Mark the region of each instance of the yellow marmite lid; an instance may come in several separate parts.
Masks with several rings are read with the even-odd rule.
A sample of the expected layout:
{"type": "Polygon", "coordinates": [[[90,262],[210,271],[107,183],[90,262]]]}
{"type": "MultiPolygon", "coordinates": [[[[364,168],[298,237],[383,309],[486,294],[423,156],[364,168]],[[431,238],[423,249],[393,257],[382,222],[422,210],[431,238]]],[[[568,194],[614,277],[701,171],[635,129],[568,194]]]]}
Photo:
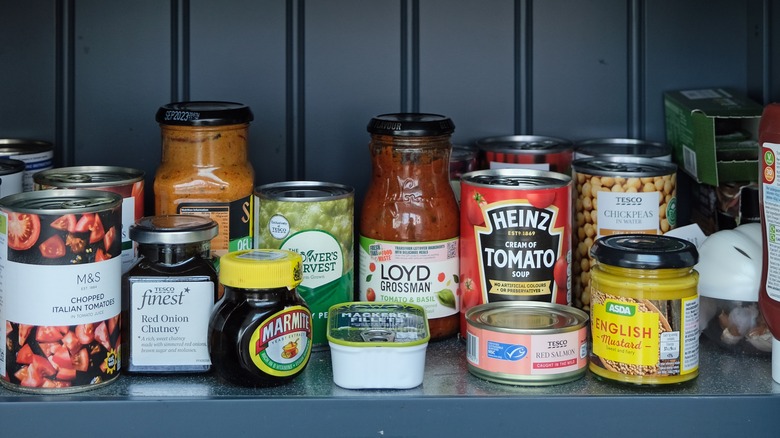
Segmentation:
{"type": "Polygon", "coordinates": [[[302,256],[292,251],[277,249],[254,249],[231,252],[219,258],[219,282],[225,286],[248,289],[266,289],[284,287],[291,289],[296,287],[302,282],[302,256]]]}

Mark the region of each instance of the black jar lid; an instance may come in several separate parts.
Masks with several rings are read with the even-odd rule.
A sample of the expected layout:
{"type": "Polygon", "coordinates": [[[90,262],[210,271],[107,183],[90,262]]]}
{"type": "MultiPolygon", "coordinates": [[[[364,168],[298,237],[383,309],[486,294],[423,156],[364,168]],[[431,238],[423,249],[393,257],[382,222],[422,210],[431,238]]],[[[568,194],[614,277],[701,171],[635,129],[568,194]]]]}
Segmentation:
{"type": "Polygon", "coordinates": [[[623,268],[640,269],[668,269],[692,267],[698,262],[698,252],[694,244],[685,240],[664,235],[632,234],[604,236],[596,240],[590,251],[591,256],[600,263],[623,268]]]}
{"type": "Polygon", "coordinates": [[[218,234],[218,224],[213,220],[204,216],[175,214],[171,215],[145,216],[139,219],[129,228],[129,235],[132,240],[142,244],[149,244],[170,245],[195,243],[209,241],[218,234]]]}
{"type": "Polygon", "coordinates": [[[395,113],[393,114],[385,114],[379,115],[371,119],[367,127],[367,131],[372,134],[385,135],[404,137],[411,137],[434,136],[452,134],[455,128],[454,124],[451,119],[443,115],[423,113],[395,113]]]}
{"type": "Polygon", "coordinates": [[[193,126],[216,126],[240,124],[247,123],[253,120],[253,114],[247,105],[235,102],[215,101],[190,101],[186,102],[175,102],[164,105],[156,112],[156,121],[161,124],[166,125],[193,126]]]}

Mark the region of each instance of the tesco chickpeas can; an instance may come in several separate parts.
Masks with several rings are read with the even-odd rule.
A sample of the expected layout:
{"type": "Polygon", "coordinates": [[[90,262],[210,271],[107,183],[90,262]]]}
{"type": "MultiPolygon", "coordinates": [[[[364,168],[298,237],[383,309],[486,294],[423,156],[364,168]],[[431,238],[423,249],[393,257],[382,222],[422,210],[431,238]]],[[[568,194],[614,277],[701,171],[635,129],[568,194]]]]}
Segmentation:
{"type": "Polygon", "coordinates": [[[573,305],[587,311],[591,305],[590,270],[593,261],[589,251],[597,238],[610,235],[636,233],[642,234],[661,235],[676,227],[677,223],[677,164],[655,159],[620,156],[600,156],[573,161],[574,195],[574,206],[572,279],[573,305]]]}

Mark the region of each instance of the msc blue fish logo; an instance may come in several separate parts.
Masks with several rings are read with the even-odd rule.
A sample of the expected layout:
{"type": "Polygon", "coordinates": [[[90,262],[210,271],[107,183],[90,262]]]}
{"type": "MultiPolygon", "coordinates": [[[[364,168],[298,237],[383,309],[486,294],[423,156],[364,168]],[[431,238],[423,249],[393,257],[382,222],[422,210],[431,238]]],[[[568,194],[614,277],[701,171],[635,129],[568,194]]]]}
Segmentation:
{"type": "Polygon", "coordinates": [[[522,345],[507,345],[507,347],[504,351],[504,359],[512,361],[517,361],[523,359],[527,355],[528,351],[526,347],[522,345]]]}
{"type": "Polygon", "coordinates": [[[528,348],[522,345],[502,343],[493,341],[488,341],[487,346],[487,357],[495,359],[513,361],[518,361],[526,357],[528,353],[528,348]]]}

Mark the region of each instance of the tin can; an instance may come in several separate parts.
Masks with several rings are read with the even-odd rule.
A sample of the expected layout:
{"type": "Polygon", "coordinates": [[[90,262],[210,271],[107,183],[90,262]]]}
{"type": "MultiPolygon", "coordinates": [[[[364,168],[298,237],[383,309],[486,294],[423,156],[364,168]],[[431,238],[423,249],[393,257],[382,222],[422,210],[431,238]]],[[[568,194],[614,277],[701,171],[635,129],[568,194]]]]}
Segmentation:
{"type": "Polygon", "coordinates": [[[600,138],[598,139],[591,139],[578,142],[574,145],[574,160],[607,155],[617,155],[644,158],[651,158],[669,162],[672,162],[672,149],[670,145],[662,143],[646,141],[641,139],[621,138],[600,138]]]}
{"type": "Polygon", "coordinates": [[[25,167],[25,163],[19,160],[3,158],[0,158],[0,198],[14,194],[21,193],[23,190],[23,174],[25,167]]]}
{"type": "Polygon", "coordinates": [[[623,383],[655,385],[680,383],[692,380],[698,375],[699,353],[699,298],[697,293],[698,273],[693,269],[699,259],[696,246],[687,241],[669,236],[635,234],[608,236],[598,239],[591,250],[595,263],[591,271],[592,284],[591,331],[593,344],[589,369],[598,377],[623,383]]]}
{"type": "Polygon", "coordinates": [[[480,169],[523,168],[557,172],[570,175],[573,152],[573,142],[561,138],[533,135],[514,135],[510,136],[491,137],[478,140],[476,144],[480,151],[480,169]]]}
{"type": "Polygon", "coordinates": [[[459,203],[461,191],[460,186],[460,179],[463,174],[478,170],[478,150],[475,146],[465,145],[453,145],[449,163],[450,165],[450,182],[456,197],[459,203]]]}
{"type": "Polygon", "coordinates": [[[353,300],[354,290],[354,188],[336,183],[309,181],[291,181],[263,185],[255,188],[255,249],[284,249],[299,253],[303,258],[303,280],[297,289],[311,309],[313,326],[313,349],[318,350],[327,348],[327,317],[330,306],[353,300]]]}
{"type": "Polygon", "coordinates": [[[53,145],[48,142],[38,140],[16,139],[0,139],[0,157],[19,160],[25,162],[25,169],[22,176],[22,191],[27,192],[34,190],[33,175],[37,172],[53,168],[54,156],[54,152],[53,145]]]}
{"type": "Polygon", "coordinates": [[[133,168],[110,166],[76,166],[72,167],[56,168],[39,172],[33,176],[35,190],[54,189],[87,189],[107,191],[119,194],[123,197],[121,238],[122,246],[122,264],[123,272],[129,271],[137,257],[137,244],[129,237],[129,227],[144,215],[144,172],[133,168]]]}
{"type": "Polygon", "coordinates": [[[535,386],[560,384],[576,380],[584,376],[588,362],[588,315],[579,309],[558,304],[526,301],[522,302],[500,302],[484,304],[472,308],[466,313],[467,329],[467,358],[468,370],[477,377],[498,383],[535,386]]]}
{"type": "Polygon", "coordinates": [[[571,177],[559,173],[525,169],[498,169],[473,172],[463,175],[461,215],[460,260],[461,335],[465,337],[465,314],[471,307],[483,303],[518,300],[565,304],[570,304],[571,220],[571,177]]]}
{"type": "Polygon", "coordinates": [[[122,198],[119,194],[90,190],[49,190],[11,195],[0,200],[0,319],[0,332],[5,346],[0,357],[0,383],[13,390],[36,393],[55,393],[76,392],[99,387],[114,380],[119,374],[121,291],[121,245],[118,234],[122,224],[121,208],[122,198]]]}
{"type": "Polygon", "coordinates": [[[676,164],[655,159],[617,156],[601,156],[574,161],[575,199],[574,215],[572,279],[573,305],[588,312],[591,300],[590,285],[590,268],[592,261],[589,252],[595,240],[600,237],[610,235],[636,233],[661,235],[676,227],[677,215],[676,164]]]}

